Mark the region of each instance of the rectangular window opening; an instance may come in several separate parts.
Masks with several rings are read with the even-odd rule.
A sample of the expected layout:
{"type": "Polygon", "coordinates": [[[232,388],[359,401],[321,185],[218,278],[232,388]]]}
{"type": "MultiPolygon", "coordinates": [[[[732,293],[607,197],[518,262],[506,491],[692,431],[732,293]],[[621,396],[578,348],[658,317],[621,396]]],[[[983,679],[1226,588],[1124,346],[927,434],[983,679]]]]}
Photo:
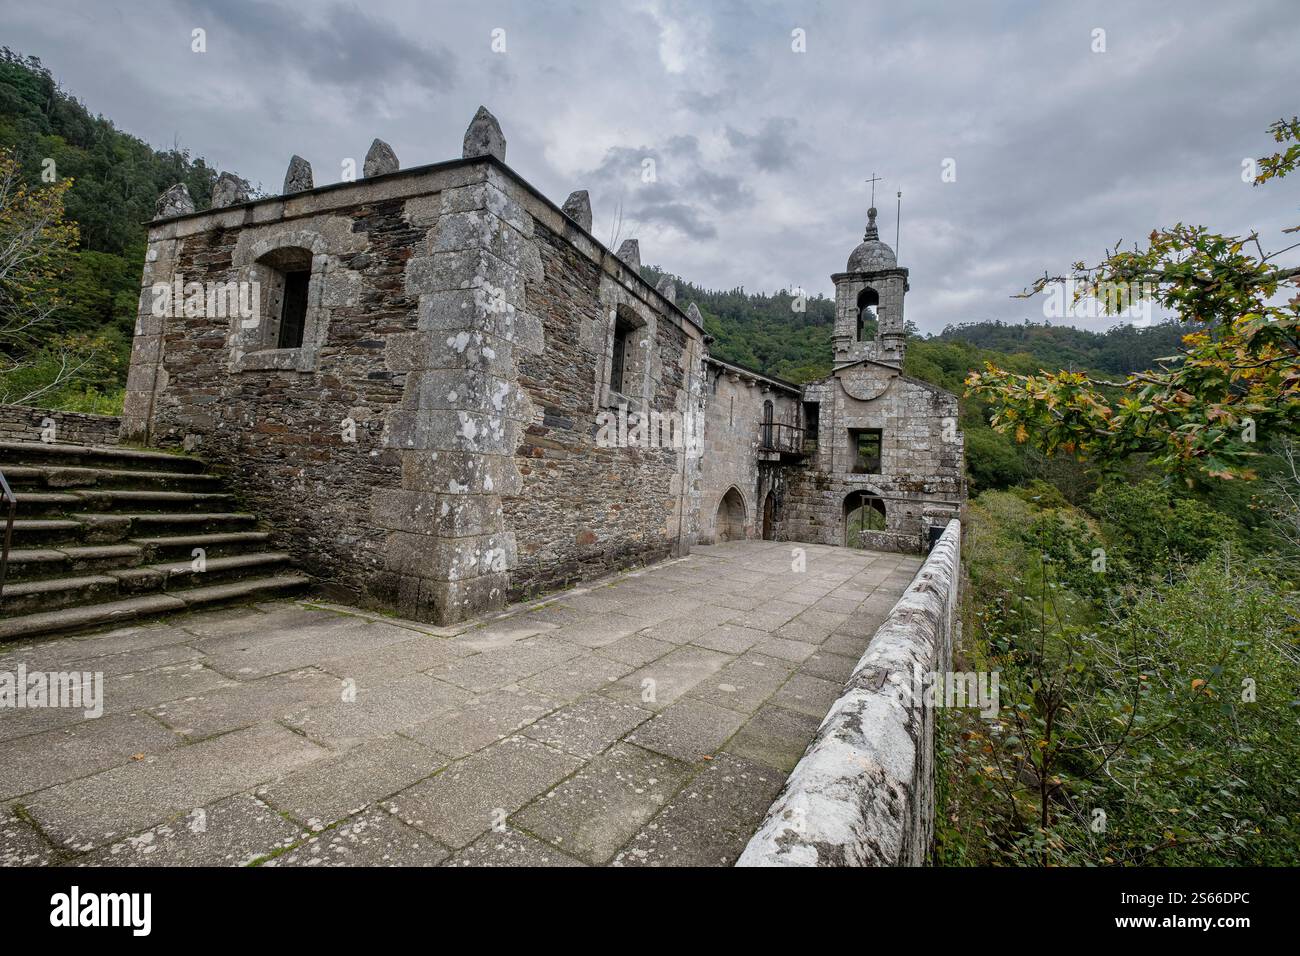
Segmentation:
{"type": "Polygon", "coordinates": [[[281,314],[278,329],[277,348],[286,349],[295,349],[303,347],[303,343],[308,302],[308,292],[311,275],[309,271],[294,271],[285,273],[281,314]]]}
{"type": "Polygon", "coordinates": [[[804,441],[817,442],[818,436],[820,402],[805,401],[803,405],[804,423],[804,441]]]}
{"type": "Polygon", "coordinates": [[[861,474],[880,474],[882,454],[882,431],[878,429],[864,429],[860,430],[850,430],[850,444],[855,454],[853,472],[861,474]]]}
{"type": "Polygon", "coordinates": [[[627,364],[627,354],[631,337],[635,330],[633,326],[621,318],[616,318],[615,327],[610,379],[610,387],[614,392],[625,393],[625,375],[627,364]]]}

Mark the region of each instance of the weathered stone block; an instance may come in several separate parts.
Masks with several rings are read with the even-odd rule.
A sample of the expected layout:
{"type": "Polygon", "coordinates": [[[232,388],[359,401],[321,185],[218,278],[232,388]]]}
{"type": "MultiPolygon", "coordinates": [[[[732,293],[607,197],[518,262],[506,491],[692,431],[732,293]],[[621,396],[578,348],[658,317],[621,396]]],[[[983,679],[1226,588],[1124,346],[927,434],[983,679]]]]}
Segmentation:
{"type": "Polygon", "coordinates": [[[485,107],[480,106],[465,133],[463,144],[463,158],[472,158],[490,155],[503,162],[505,161],[506,141],[496,118],[485,107]]]}
{"type": "Polygon", "coordinates": [[[400,167],[397,157],[391,147],[377,137],[372,143],[365,157],[363,168],[363,175],[368,178],[398,171],[400,167]]]}
{"type": "Polygon", "coordinates": [[[404,454],[402,460],[402,487],[451,494],[478,494],[519,495],[522,489],[522,481],[514,457],[486,455],[459,452],[414,450],[404,454]]]}
{"type": "Polygon", "coordinates": [[[286,173],[282,189],[282,194],[288,194],[311,190],[314,186],[311,164],[296,154],[291,157],[286,173]]]}
{"type": "Polygon", "coordinates": [[[592,228],[593,218],[589,193],[585,189],[575,191],[569,195],[562,207],[564,213],[584,230],[590,232],[592,228]]]}
{"type": "Polygon", "coordinates": [[[186,186],[182,183],[178,183],[170,187],[159,196],[155,206],[155,216],[160,219],[169,217],[189,214],[195,212],[195,205],[186,186]]]}

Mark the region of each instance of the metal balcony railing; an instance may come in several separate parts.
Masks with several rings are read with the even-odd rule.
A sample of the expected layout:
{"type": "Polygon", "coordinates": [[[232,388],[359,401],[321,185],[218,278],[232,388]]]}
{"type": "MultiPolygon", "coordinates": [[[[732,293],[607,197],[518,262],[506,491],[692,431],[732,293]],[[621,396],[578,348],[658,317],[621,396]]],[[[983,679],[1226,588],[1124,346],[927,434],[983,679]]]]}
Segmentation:
{"type": "Polygon", "coordinates": [[[766,452],[779,452],[785,454],[804,455],[804,435],[805,429],[799,426],[776,422],[763,422],[758,425],[759,435],[758,450],[766,452]]]}

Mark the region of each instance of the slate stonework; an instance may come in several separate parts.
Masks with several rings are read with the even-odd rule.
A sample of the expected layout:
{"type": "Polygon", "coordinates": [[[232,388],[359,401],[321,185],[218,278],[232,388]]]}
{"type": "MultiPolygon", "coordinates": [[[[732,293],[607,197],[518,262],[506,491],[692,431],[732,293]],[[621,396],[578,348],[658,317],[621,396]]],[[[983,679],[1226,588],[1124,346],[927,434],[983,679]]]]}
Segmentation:
{"type": "Polygon", "coordinates": [[[122,431],[128,438],[198,451],[234,472],[241,493],[302,567],[355,601],[392,607],[417,618],[446,622],[503,606],[509,599],[690,549],[698,466],[682,449],[596,449],[595,414],[621,399],[641,409],[689,413],[696,405],[703,334],[686,316],[495,161],[485,156],[371,184],[359,183],[156,223],[152,226],[122,431]],[[288,250],[310,262],[307,327],[301,348],[276,349],[263,322],[275,323],[274,309],[263,309],[259,319],[152,314],[154,282],[274,282],[274,265],[288,250]],[[642,354],[634,396],[611,396],[606,383],[616,309],[637,314],[642,354]]]}

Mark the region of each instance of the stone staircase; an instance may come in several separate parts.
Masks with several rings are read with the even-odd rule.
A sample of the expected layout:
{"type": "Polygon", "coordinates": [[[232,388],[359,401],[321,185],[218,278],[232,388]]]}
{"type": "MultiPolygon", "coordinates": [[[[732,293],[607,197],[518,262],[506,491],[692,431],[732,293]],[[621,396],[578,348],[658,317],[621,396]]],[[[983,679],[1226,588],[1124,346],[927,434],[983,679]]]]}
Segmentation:
{"type": "MultiPolygon", "coordinates": [[[[300,590],[311,580],[290,568],[288,553],[269,550],[269,533],[258,528],[254,515],[238,511],[221,478],[208,471],[202,461],[185,456],[121,447],[0,441],[0,468],[18,500],[6,580],[0,602],[0,641],[85,629],[219,603],[259,600],[300,590]]],[[[7,510],[0,510],[0,535],[7,510]]]]}

